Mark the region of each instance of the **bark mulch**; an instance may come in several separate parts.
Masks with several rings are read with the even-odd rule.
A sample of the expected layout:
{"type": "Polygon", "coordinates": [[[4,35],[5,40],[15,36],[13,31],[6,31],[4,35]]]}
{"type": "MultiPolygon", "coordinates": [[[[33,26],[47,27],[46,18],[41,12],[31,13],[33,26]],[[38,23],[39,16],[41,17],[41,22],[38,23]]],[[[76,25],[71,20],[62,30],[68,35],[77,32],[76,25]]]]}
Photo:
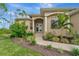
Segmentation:
{"type": "Polygon", "coordinates": [[[46,47],[39,45],[31,45],[30,42],[27,41],[21,38],[12,38],[12,41],[17,44],[21,45],[22,47],[29,48],[35,51],[40,53],[44,56],[70,56],[69,52],[65,51],[62,53],[61,54],[58,50],[57,52],[57,49],[53,48],[54,49],[47,49],[46,47]]]}

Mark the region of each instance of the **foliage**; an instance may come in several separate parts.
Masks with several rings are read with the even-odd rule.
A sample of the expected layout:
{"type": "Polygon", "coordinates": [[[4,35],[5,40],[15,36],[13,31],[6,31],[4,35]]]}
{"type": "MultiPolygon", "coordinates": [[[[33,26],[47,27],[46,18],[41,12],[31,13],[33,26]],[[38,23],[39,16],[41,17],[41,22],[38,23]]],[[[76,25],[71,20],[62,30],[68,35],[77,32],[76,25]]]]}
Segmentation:
{"type": "Polygon", "coordinates": [[[68,16],[64,14],[58,14],[57,16],[58,18],[59,19],[52,24],[53,25],[58,28],[66,27],[67,25],[71,25],[71,23],[68,23],[69,16],[68,16]]]}
{"type": "Polygon", "coordinates": [[[47,45],[46,48],[50,49],[54,48],[50,45],[47,45]]]}
{"type": "Polygon", "coordinates": [[[1,19],[5,20],[7,23],[10,23],[10,21],[3,17],[1,19]]]}
{"type": "Polygon", "coordinates": [[[30,42],[32,45],[36,45],[35,35],[34,37],[34,35],[30,36],[31,35],[27,36],[26,35],[27,39],[26,40],[30,42]]]}
{"type": "Polygon", "coordinates": [[[26,32],[26,35],[22,37],[28,41],[32,40],[34,36],[32,32],[26,32]]]}
{"type": "Polygon", "coordinates": [[[76,32],[73,33],[74,39],[79,38],[79,34],[76,32]]]}
{"type": "Polygon", "coordinates": [[[62,14],[58,14],[57,17],[58,17],[58,21],[55,23],[59,24],[56,26],[59,28],[63,28],[68,30],[71,31],[71,29],[69,28],[73,26],[73,24],[69,22],[68,22],[70,18],[69,17],[68,15],[62,14]],[[70,26],[70,27],[69,27],[69,26],[70,26]]]}
{"type": "Polygon", "coordinates": [[[74,44],[79,45],[79,38],[75,38],[77,39],[73,39],[72,42],[74,44]]]}
{"type": "Polygon", "coordinates": [[[16,11],[19,13],[17,14],[23,16],[27,15],[26,11],[22,9],[18,9],[16,11]]]}
{"type": "Polygon", "coordinates": [[[26,26],[22,23],[23,24],[16,23],[14,24],[13,24],[10,26],[11,34],[12,37],[21,37],[26,36],[26,34],[27,26],[26,26]]]}
{"type": "Polygon", "coordinates": [[[2,3],[0,3],[0,8],[3,9],[5,10],[3,11],[7,11],[8,9],[7,10],[6,4],[2,3]]]}
{"type": "Polygon", "coordinates": [[[64,38],[65,39],[61,39],[61,42],[64,43],[69,43],[69,41],[68,40],[64,38]]]}
{"type": "Polygon", "coordinates": [[[54,36],[54,35],[50,33],[46,33],[48,34],[44,35],[43,39],[44,37],[44,40],[46,40],[52,41],[52,39],[54,36]]]}
{"type": "Polygon", "coordinates": [[[53,36],[52,40],[55,42],[59,42],[60,39],[59,38],[55,36],[54,38],[53,36]]]}
{"type": "Polygon", "coordinates": [[[1,17],[5,14],[3,13],[8,11],[7,7],[5,3],[0,3],[0,9],[1,13],[0,14],[0,18],[1,22],[0,22],[1,24],[3,19],[4,20],[8,22],[8,23],[10,22],[6,19],[7,18],[1,17]],[[2,20],[1,21],[1,19],[2,19],[2,20]]]}
{"type": "Polygon", "coordinates": [[[33,33],[31,32],[27,32],[27,36],[33,36],[33,33]]]}
{"type": "Polygon", "coordinates": [[[7,23],[10,23],[10,21],[9,21],[4,17],[5,12],[7,12],[8,10],[6,4],[5,3],[0,3],[0,23],[2,23],[3,24],[3,28],[5,26],[5,24],[3,24],[5,20],[7,23]],[[3,22],[2,21],[3,21],[3,22]]]}
{"type": "Polygon", "coordinates": [[[60,14],[56,16],[58,17],[58,19],[57,24],[58,22],[58,27],[60,28],[64,27],[64,28],[69,26],[67,25],[69,25],[73,26],[72,25],[70,22],[68,23],[69,18],[70,17],[64,14],[60,14]]]}
{"type": "Polygon", "coordinates": [[[36,45],[36,40],[34,38],[32,41],[31,39],[31,44],[34,45],[36,45]]]}
{"type": "Polygon", "coordinates": [[[58,14],[57,17],[58,17],[58,21],[54,22],[58,24],[57,26],[59,30],[60,28],[61,30],[61,34],[60,35],[61,37],[60,42],[61,40],[63,35],[62,31],[64,30],[62,29],[67,29],[70,33],[71,29],[70,28],[74,25],[72,23],[68,22],[70,19],[70,17],[68,15],[64,14],[58,14]]]}
{"type": "Polygon", "coordinates": [[[74,44],[79,45],[79,34],[76,32],[73,33],[73,37],[72,44],[74,44]]]}
{"type": "Polygon", "coordinates": [[[44,41],[45,40],[52,41],[59,42],[60,39],[56,36],[50,33],[47,33],[47,34],[43,36],[44,41]]]}
{"type": "Polygon", "coordinates": [[[30,42],[31,42],[31,41],[33,38],[33,36],[26,36],[26,40],[30,42]]]}
{"type": "Polygon", "coordinates": [[[71,54],[74,56],[79,56],[79,48],[74,48],[71,50],[71,54]]]}

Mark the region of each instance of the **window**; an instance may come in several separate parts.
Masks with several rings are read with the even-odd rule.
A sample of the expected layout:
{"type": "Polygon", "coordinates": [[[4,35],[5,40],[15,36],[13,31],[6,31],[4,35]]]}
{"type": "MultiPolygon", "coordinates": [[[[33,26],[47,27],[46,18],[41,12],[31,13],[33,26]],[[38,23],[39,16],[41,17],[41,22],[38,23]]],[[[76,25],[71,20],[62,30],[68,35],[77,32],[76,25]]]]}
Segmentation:
{"type": "Polygon", "coordinates": [[[57,20],[51,20],[51,28],[57,28],[58,22],[57,24],[57,20]]]}
{"type": "Polygon", "coordinates": [[[57,24],[58,19],[57,16],[54,16],[51,21],[51,28],[54,29],[52,28],[57,28],[58,22],[57,24]]]}

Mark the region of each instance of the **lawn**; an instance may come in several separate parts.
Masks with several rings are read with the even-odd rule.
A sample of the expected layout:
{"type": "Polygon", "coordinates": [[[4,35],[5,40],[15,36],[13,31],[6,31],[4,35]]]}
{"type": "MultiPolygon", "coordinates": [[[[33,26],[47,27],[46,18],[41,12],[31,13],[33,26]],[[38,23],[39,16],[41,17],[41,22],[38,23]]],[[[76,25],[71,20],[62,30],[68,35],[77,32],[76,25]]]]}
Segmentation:
{"type": "Polygon", "coordinates": [[[24,48],[12,42],[12,41],[9,37],[9,36],[0,35],[0,56],[38,56],[43,55],[39,53],[27,48],[24,48]]]}

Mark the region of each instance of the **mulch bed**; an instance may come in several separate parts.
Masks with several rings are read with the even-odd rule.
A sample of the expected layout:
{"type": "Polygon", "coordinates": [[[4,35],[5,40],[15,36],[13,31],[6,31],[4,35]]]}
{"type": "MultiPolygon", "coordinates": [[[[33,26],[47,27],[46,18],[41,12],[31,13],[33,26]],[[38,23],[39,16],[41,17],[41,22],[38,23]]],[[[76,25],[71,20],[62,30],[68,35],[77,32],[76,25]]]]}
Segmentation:
{"type": "Polygon", "coordinates": [[[30,42],[23,40],[25,39],[19,38],[12,38],[12,41],[17,44],[21,45],[22,47],[29,48],[35,51],[40,53],[44,56],[70,56],[69,52],[65,51],[62,53],[61,53],[55,49],[54,48],[52,49],[47,49],[46,47],[39,45],[31,45],[30,42]]]}

